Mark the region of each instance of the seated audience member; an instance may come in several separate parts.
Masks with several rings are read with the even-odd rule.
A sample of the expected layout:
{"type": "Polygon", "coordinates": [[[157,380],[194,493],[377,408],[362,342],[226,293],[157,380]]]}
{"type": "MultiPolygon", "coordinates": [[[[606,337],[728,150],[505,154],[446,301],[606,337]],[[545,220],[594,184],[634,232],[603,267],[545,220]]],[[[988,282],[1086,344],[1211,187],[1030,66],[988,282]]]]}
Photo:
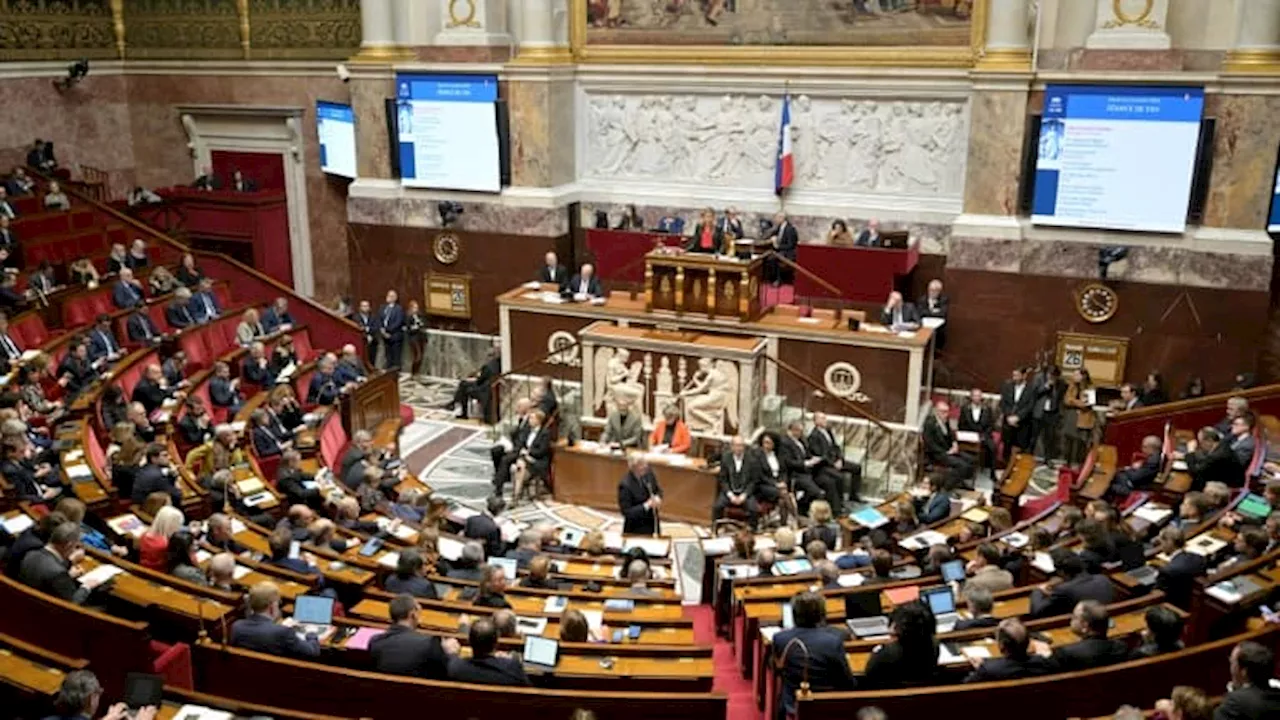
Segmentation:
{"type": "Polygon", "coordinates": [[[626,576],[629,586],[626,592],[627,596],[644,598],[649,597],[657,597],[661,594],[647,585],[650,575],[650,567],[647,560],[635,559],[629,562],[626,567],[626,576]]]}
{"type": "Polygon", "coordinates": [[[518,658],[494,654],[500,637],[494,623],[490,618],[480,618],[471,624],[468,635],[472,656],[468,659],[454,654],[448,661],[448,677],[451,681],[487,685],[522,686],[531,685],[518,658]]]}
{"type": "Polygon", "coordinates": [[[581,611],[573,608],[568,608],[561,614],[559,638],[559,642],[583,643],[594,642],[588,621],[581,611]]]}
{"type": "Polygon", "coordinates": [[[607,416],[605,428],[600,438],[600,444],[625,449],[633,448],[644,449],[646,437],[643,428],[643,421],[639,413],[633,411],[631,400],[624,398],[618,398],[615,404],[616,410],[607,416]]]}
{"type": "Polygon", "coordinates": [[[175,273],[175,278],[185,287],[190,288],[198,286],[201,280],[205,277],[203,272],[197,266],[194,257],[191,253],[185,253],[182,257],[180,264],[175,273]]]}
{"type": "Polygon", "coordinates": [[[159,204],[163,202],[163,198],[159,195],[151,190],[141,186],[135,186],[127,193],[126,200],[127,206],[132,208],[144,205],[159,204]]]}
{"type": "Polygon", "coordinates": [[[917,514],[922,524],[931,524],[947,518],[951,513],[951,503],[952,493],[948,488],[949,482],[942,473],[932,473],[928,479],[930,493],[927,497],[917,500],[919,507],[917,514]]]}
{"type": "MultiPolygon", "coordinates": [[[[943,294],[943,283],[937,279],[929,280],[925,294],[918,299],[916,306],[921,318],[933,318],[946,321],[948,316],[949,304],[949,298],[943,294]]],[[[940,341],[945,335],[946,325],[944,324],[935,330],[940,341]]],[[[939,348],[946,343],[938,342],[939,348]]]]}
{"type": "Polygon", "coordinates": [[[893,566],[893,557],[890,552],[882,548],[878,548],[871,551],[871,566],[873,569],[873,574],[868,577],[865,584],[881,584],[892,582],[893,579],[890,573],[893,566]]]}
{"type": "Polygon", "coordinates": [[[182,494],[176,483],[176,474],[170,465],[171,461],[167,447],[160,443],[151,442],[145,449],[145,464],[136,471],[131,499],[135,503],[141,504],[152,492],[163,492],[169,495],[174,506],[181,506],[182,494]]]}
{"type": "Polygon", "coordinates": [[[1280,716],[1280,691],[1273,686],[1272,682],[1275,666],[1274,651],[1263,644],[1247,640],[1233,648],[1229,660],[1231,679],[1228,685],[1228,692],[1214,714],[1214,720],[1269,720],[1280,716]]]}
{"type": "Polygon", "coordinates": [[[530,560],[528,566],[528,573],[517,583],[518,587],[551,590],[559,590],[563,585],[550,577],[552,568],[550,558],[545,555],[537,555],[530,560]]]}
{"type": "Polygon", "coordinates": [[[1170,559],[1160,566],[1156,578],[1156,588],[1164,592],[1169,602],[1184,608],[1188,607],[1196,579],[1204,575],[1207,569],[1205,558],[1199,554],[1188,552],[1184,549],[1185,539],[1183,531],[1176,527],[1170,525],[1161,529],[1156,543],[1159,550],[1170,559]]]}
{"type": "Polygon", "coordinates": [[[43,199],[43,204],[46,210],[58,210],[65,211],[70,209],[71,205],[69,198],[61,188],[57,181],[50,181],[43,199]]]}
{"type": "Polygon", "coordinates": [[[79,285],[91,288],[97,287],[100,281],[100,276],[97,269],[89,258],[80,258],[71,263],[68,269],[70,280],[73,284],[79,285]]]}
{"type": "Polygon", "coordinates": [[[280,455],[286,450],[292,448],[292,442],[288,437],[277,435],[269,421],[269,416],[266,410],[260,409],[253,411],[250,417],[252,429],[252,442],[256,456],[260,458],[274,457],[280,455]]]}
{"type": "Polygon", "coordinates": [[[753,455],[748,455],[745,440],[740,436],[734,436],[731,441],[729,450],[721,454],[718,480],[719,488],[718,495],[712,506],[712,524],[718,522],[728,507],[735,507],[745,512],[748,526],[754,529],[758,526],[759,506],[757,497],[760,474],[756,459],[753,455]]]}
{"type": "Polygon", "coordinates": [[[271,353],[269,367],[271,375],[282,381],[287,374],[291,375],[300,363],[300,360],[291,335],[286,334],[281,336],[273,348],[271,353]]]}
{"type": "Polygon", "coordinates": [[[1009,618],[999,622],[995,640],[1000,650],[1000,656],[979,660],[971,660],[975,668],[965,679],[966,683],[1012,680],[1051,674],[1057,671],[1052,661],[1040,655],[1029,653],[1030,637],[1026,628],[1018,618],[1009,618]]]}
{"type": "Polygon", "coordinates": [[[8,179],[6,185],[9,194],[17,196],[33,193],[36,184],[21,166],[17,166],[13,170],[8,179]]]}
{"type": "Polygon", "coordinates": [[[571,279],[565,289],[573,294],[574,299],[579,301],[605,297],[599,279],[595,276],[594,267],[591,263],[586,263],[581,266],[580,272],[571,279]]]}
{"type": "Polygon", "coordinates": [[[1118,401],[1112,401],[1111,408],[1123,411],[1133,410],[1142,407],[1143,405],[1140,395],[1132,383],[1123,383],[1120,389],[1120,397],[1118,401]]]}
{"type": "Polygon", "coordinates": [[[960,451],[955,433],[951,428],[949,416],[950,404],[944,401],[939,401],[934,404],[934,410],[924,422],[922,430],[922,435],[926,456],[935,467],[948,469],[949,482],[954,486],[971,479],[974,472],[974,459],[967,453],[960,451]]]}
{"type": "Polygon", "coordinates": [[[126,420],[134,425],[134,433],[139,439],[149,443],[154,441],[157,436],[156,428],[151,424],[145,408],[140,402],[129,402],[126,407],[126,420]]]}
{"type": "Polygon", "coordinates": [[[407,548],[400,551],[395,572],[386,579],[384,587],[389,593],[406,594],[419,598],[438,599],[434,584],[426,578],[426,568],[421,554],[415,548],[407,548]]]}
{"type": "Polygon", "coordinates": [[[243,312],[241,322],[237,325],[236,334],[237,342],[242,346],[248,346],[266,336],[267,332],[261,321],[257,309],[249,308],[243,312]]]}
{"type": "Polygon", "coordinates": [[[101,314],[97,317],[95,326],[88,334],[89,345],[88,356],[91,362],[96,362],[104,359],[108,362],[114,362],[123,355],[123,349],[117,341],[111,328],[111,315],[101,314]]]}
{"type": "Polygon", "coordinates": [[[357,353],[354,345],[349,344],[342,347],[342,353],[335,370],[339,381],[345,385],[362,382],[366,379],[364,364],[357,353]]]}
{"type": "Polygon", "coordinates": [[[194,188],[205,191],[211,191],[221,189],[222,185],[221,178],[215,175],[211,167],[205,166],[202,171],[202,174],[195,179],[192,185],[194,188]]]}
{"type": "Polygon", "coordinates": [[[376,672],[436,680],[447,679],[448,656],[457,653],[457,641],[451,638],[443,640],[438,636],[418,631],[419,607],[413,595],[401,593],[391,600],[388,607],[391,624],[385,632],[369,641],[369,650],[376,672]],[[446,645],[451,649],[447,653],[446,645]]]}
{"type": "Polygon", "coordinates": [[[165,307],[165,319],[170,327],[180,330],[195,325],[196,321],[190,308],[192,299],[191,291],[185,287],[180,287],[174,291],[173,299],[165,307]]]}
{"type": "Polygon", "coordinates": [[[243,403],[243,398],[239,390],[239,378],[231,378],[230,369],[226,362],[218,361],[214,365],[212,377],[209,381],[209,397],[213,406],[227,408],[230,417],[235,415],[243,403]]]}
{"type": "Polygon", "coordinates": [[[123,268],[120,272],[118,280],[113,289],[112,298],[114,305],[121,309],[130,309],[142,305],[144,301],[144,295],[141,285],[133,276],[133,271],[128,268],[123,268]]]}
{"type": "Polygon", "coordinates": [[[816,568],[822,583],[822,590],[837,590],[842,587],[839,582],[840,570],[835,563],[829,560],[824,560],[817,563],[816,568]]]}
{"type": "Polygon", "coordinates": [[[316,369],[312,376],[308,389],[306,401],[310,405],[333,405],[339,398],[343,390],[343,384],[338,380],[335,370],[336,358],[332,353],[324,355],[318,362],[316,369]]]}
{"type": "Polygon", "coordinates": [[[880,314],[880,324],[889,327],[908,329],[918,328],[920,324],[920,318],[917,308],[911,303],[904,301],[901,293],[895,291],[890,293],[885,305],[880,314]]]}
{"type": "Polygon", "coordinates": [[[1206,515],[1212,510],[1204,492],[1192,490],[1186,493],[1179,504],[1175,517],[1170,520],[1169,526],[1185,531],[1195,527],[1204,521],[1206,515]]]}
{"type": "Polygon", "coordinates": [[[27,153],[27,160],[26,164],[36,168],[47,173],[52,172],[57,166],[57,162],[53,152],[53,141],[46,142],[40,139],[36,139],[31,150],[27,153]]]}
{"type": "Polygon", "coordinates": [[[253,192],[257,190],[257,186],[255,181],[245,178],[239,169],[235,169],[232,174],[231,189],[237,192],[253,192]]]}
{"type": "Polygon", "coordinates": [[[1145,436],[1142,441],[1142,459],[1136,460],[1128,467],[1116,472],[1108,492],[1113,496],[1125,496],[1137,490],[1144,490],[1153,484],[1161,471],[1162,463],[1162,440],[1156,436],[1145,436]]]}
{"type": "Polygon", "coordinates": [[[503,569],[493,564],[482,567],[478,593],[473,603],[478,606],[500,608],[510,608],[511,606],[505,595],[507,587],[507,578],[503,569]]]}
{"type": "Polygon", "coordinates": [[[130,245],[128,253],[125,259],[125,265],[136,272],[145,269],[151,265],[147,253],[147,246],[145,241],[140,238],[135,238],[130,245]]]}
{"type": "Polygon", "coordinates": [[[290,505],[303,504],[318,510],[323,504],[323,496],[312,475],[304,472],[300,467],[301,455],[295,450],[289,449],[282,452],[280,464],[278,468],[276,485],[280,493],[284,495],[290,505]]]}
{"type": "Polygon", "coordinates": [[[155,514],[151,524],[135,541],[139,564],[152,570],[166,571],[168,563],[168,547],[171,537],[184,527],[185,521],[181,510],[171,505],[160,508],[155,514]]]}
{"type": "Polygon", "coordinates": [[[127,335],[130,342],[138,345],[147,346],[159,345],[164,339],[164,335],[155,324],[143,306],[137,306],[126,322],[127,335]]]}
{"type": "Polygon", "coordinates": [[[236,559],[233,554],[225,552],[214,554],[210,559],[208,565],[208,585],[214,589],[226,592],[239,592],[240,588],[235,577],[236,569],[236,559]]]}
{"type": "Polygon", "coordinates": [[[812,692],[847,691],[856,689],[858,685],[849,666],[846,652],[843,646],[845,635],[839,629],[827,626],[825,599],[818,593],[807,591],[796,594],[790,602],[793,610],[794,628],[781,630],[774,638],[771,651],[779,666],[782,679],[781,707],[788,715],[795,712],[797,690],[806,680],[812,692]]]}
{"type": "Polygon", "coordinates": [[[221,315],[222,309],[214,292],[212,280],[204,276],[197,285],[197,291],[192,294],[189,307],[190,313],[197,324],[204,324],[221,315]]]}
{"type": "Polygon", "coordinates": [[[854,239],[845,221],[840,219],[835,219],[832,223],[830,228],[826,236],[826,244],[838,247],[852,247],[854,244],[854,239]]]}
{"type": "Polygon", "coordinates": [[[43,547],[47,544],[55,528],[70,520],[64,513],[55,509],[37,520],[29,527],[12,539],[4,556],[5,562],[5,575],[12,578],[17,578],[26,554],[43,547]]]}
{"type": "Polygon", "coordinates": [[[1144,615],[1146,629],[1143,634],[1143,642],[1131,652],[1130,659],[1144,658],[1177,651],[1183,649],[1184,645],[1181,639],[1185,623],[1183,617],[1173,610],[1163,605],[1157,605],[1147,609],[1144,615]]]}
{"type": "Polygon", "coordinates": [[[205,524],[206,530],[204,541],[222,551],[234,554],[245,553],[246,548],[235,541],[230,517],[221,513],[215,513],[207,519],[205,524]]]}
{"type": "MultiPolygon", "coordinates": [[[[298,557],[291,557],[291,548],[295,538],[291,530],[281,527],[277,527],[268,538],[268,562],[300,574],[310,576],[321,576],[321,571],[314,564],[309,552],[301,552],[298,557]]],[[[306,542],[311,543],[313,539],[308,531],[308,536],[306,542]]]]}
{"type": "Polygon", "coordinates": [[[549,478],[551,458],[551,438],[545,427],[545,416],[541,410],[534,410],[528,414],[528,426],[522,446],[516,448],[517,456],[510,468],[510,473],[514,483],[513,501],[522,497],[527,481],[531,478],[549,478]]]}
{"type": "Polygon", "coordinates": [[[955,631],[984,627],[995,627],[1000,621],[992,615],[994,600],[991,590],[982,586],[969,587],[966,585],[963,594],[968,611],[972,617],[959,620],[954,625],[955,631]]]}
{"type": "Polygon", "coordinates": [[[305,426],[302,413],[292,387],[286,384],[275,387],[268,395],[267,409],[272,427],[276,429],[277,433],[296,441],[297,432],[305,426]]]}
{"type": "Polygon", "coordinates": [[[533,558],[541,553],[542,535],[537,529],[527,529],[521,533],[517,541],[517,546],[505,554],[505,558],[517,560],[518,569],[526,569],[533,558]]]}
{"type": "Polygon", "coordinates": [[[214,432],[214,425],[208,411],[202,399],[198,396],[188,396],[185,401],[185,412],[178,423],[178,431],[183,442],[188,446],[195,446],[204,444],[212,440],[214,432]]]}
{"type": "Polygon", "coordinates": [[[537,282],[545,284],[556,284],[560,289],[564,289],[568,284],[569,277],[566,270],[563,265],[559,264],[557,255],[553,252],[548,252],[544,257],[544,263],[540,268],[537,277],[537,282]]]}
{"type": "Polygon", "coordinates": [[[289,312],[288,300],[284,297],[277,297],[262,315],[261,321],[266,333],[273,333],[277,331],[291,329],[295,323],[289,312]]]}
{"type": "Polygon", "coordinates": [[[9,220],[14,220],[17,216],[16,212],[8,200],[9,192],[9,186],[7,182],[0,183],[0,217],[9,220]]]}
{"type": "Polygon", "coordinates": [[[5,272],[0,277],[0,311],[9,314],[14,314],[28,305],[26,297],[17,290],[17,273],[5,272]]]}
{"type": "Polygon", "coordinates": [[[757,551],[755,557],[759,577],[770,577],[774,575],[773,568],[777,561],[777,556],[776,551],[772,548],[762,548],[757,551]]]}
{"type": "Polygon", "coordinates": [[[183,388],[189,386],[186,376],[186,369],[188,361],[185,351],[177,350],[162,364],[162,375],[170,387],[183,388]]]}
{"type": "Polygon", "coordinates": [[[1143,406],[1151,406],[1166,403],[1170,400],[1164,385],[1162,374],[1157,370],[1152,370],[1146,377],[1141,392],[1141,400],[1143,406]]]}
{"type": "MultiPolygon", "coordinates": [[[[1208,697],[1203,691],[1198,688],[1187,686],[1174,686],[1169,698],[1158,700],[1155,706],[1155,718],[1163,718],[1167,720],[1214,720],[1216,702],[1208,697]]],[[[1148,717],[1143,715],[1139,712],[1139,717],[1148,717]]]]}
{"type": "Polygon", "coordinates": [[[199,561],[196,555],[196,549],[195,540],[189,532],[179,531],[170,536],[166,550],[166,558],[165,571],[172,576],[197,585],[205,586],[210,585],[204,573],[199,567],[199,561]]]}
{"type": "Polygon", "coordinates": [[[520,450],[524,447],[529,427],[528,416],[532,408],[532,400],[522,397],[517,400],[514,413],[504,434],[505,440],[496,443],[489,449],[495,473],[494,478],[495,494],[502,494],[502,489],[510,478],[511,467],[519,457],[520,450]]]}
{"type": "Polygon", "coordinates": [[[681,454],[687,453],[691,446],[692,440],[687,425],[681,417],[679,409],[676,405],[670,404],[663,411],[663,417],[657,421],[649,438],[649,447],[666,447],[666,452],[681,454]]]}
{"type": "Polygon", "coordinates": [[[64,522],[51,530],[47,543],[43,547],[26,553],[18,572],[18,580],[31,588],[75,604],[84,604],[93,589],[78,580],[84,572],[83,566],[79,565],[85,554],[80,544],[80,529],[76,523],[64,522]]]}
{"type": "Polygon", "coordinates": [[[1253,526],[1248,526],[1237,532],[1233,542],[1233,554],[1221,563],[1214,571],[1239,563],[1259,559],[1266,551],[1271,539],[1266,529],[1253,526]]]}
{"type": "Polygon", "coordinates": [[[834,520],[830,504],[823,500],[815,500],[809,506],[809,527],[802,533],[801,542],[806,546],[814,540],[821,540],[828,550],[836,548],[840,535],[840,527],[834,520]]]}
{"type": "Polygon", "coordinates": [[[112,243],[106,263],[106,270],[107,274],[115,274],[128,267],[127,255],[128,253],[127,248],[121,243],[112,243]]]}
{"type": "Polygon", "coordinates": [[[1233,495],[1231,488],[1220,482],[1211,482],[1206,484],[1203,494],[1206,505],[1205,514],[1208,515],[1220,510],[1225,509],[1233,495]]]}
{"type": "Polygon", "coordinates": [[[1076,605],[1072,612],[1070,628],[1081,640],[1074,643],[1052,647],[1052,651],[1042,643],[1038,643],[1038,652],[1043,655],[1048,654],[1056,666],[1058,671],[1071,672],[1090,669],[1123,662],[1128,659],[1129,653],[1127,646],[1122,640],[1108,638],[1110,619],[1107,609],[1103,603],[1093,600],[1083,600],[1076,605]]]}
{"type": "Polygon", "coordinates": [[[1245,412],[1239,416],[1232,419],[1228,441],[1231,451],[1234,455],[1237,462],[1242,469],[1248,468],[1252,461],[1256,445],[1254,430],[1256,423],[1256,416],[1251,412],[1245,412]]]}
{"type": "Polygon", "coordinates": [[[302,636],[292,627],[281,624],[280,591],[274,583],[264,581],[253,586],[249,592],[247,617],[235,621],[231,627],[230,642],[232,646],[263,653],[287,657],[308,658],[320,657],[321,651],[318,635],[311,631],[302,636]]]}
{"type": "Polygon", "coordinates": [[[1060,547],[1051,553],[1056,573],[1063,579],[1057,583],[1044,583],[1032,591],[1030,602],[1030,617],[1037,618],[1066,614],[1073,611],[1082,601],[1091,600],[1103,605],[1112,602],[1114,592],[1110,580],[1105,576],[1086,571],[1083,561],[1077,554],[1060,547]]]}
{"type": "Polygon", "coordinates": [[[866,227],[858,234],[854,245],[861,247],[882,247],[884,242],[879,230],[879,221],[875,218],[868,220],[866,227]]]}
{"type": "MultiPolygon", "coordinates": [[[[57,714],[48,717],[44,720],[93,720],[97,715],[104,691],[96,676],[88,670],[76,670],[68,673],[62,678],[61,685],[53,701],[53,706],[57,714]]],[[[155,720],[158,716],[158,707],[151,705],[136,708],[132,708],[122,702],[111,705],[102,716],[100,720],[155,720]]]]}
{"type": "Polygon", "coordinates": [[[886,689],[926,683],[935,678],[937,671],[938,645],[935,639],[936,621],[929,609],[919,602],[910,602],[896,607],[891,615],[890,626],[893,639],[872,653],[864,674],[865,683],[869,688],[886,689]]]}
{"type": "Polygon", "coordinates": [[[501,348],[495,344],[489,356],[478,371],[461,380],[450,403],[443,408],[447,410],[453,410],[458,418],[466,419],[469,414],[469,402],[474,399],[481,405],[481,419],[491,418],[491,384],[501,373],[501,348]]]}
{"type": "Polygon", "coordinates": [[[1195,440],[1188,442],[1186,454],[1174,454],[1184,460],[1193,481],[1191,486],[1192,490],[1202,490],[1208,482],[1216,481],[1222,482],[1231,487],[1241,487],[1244,483],[1244,466],[1239,464],[1229,444],[1223,441],[1221,434],[1213,427],[1204,427],[1199,430],[1195,440]]]}
{"type": "Polygon", "coordinates": [[[16,269],[20,266],[16,258],[20,250],[19,239],[13,231],[9,217],[0,214],[0,254],[0,265],[9,268],[16,269]]]}
{"type": "Polygon", "coordinates": [[[339,467],[342,482],[350,490],[357,490],[364,481],[365,469],[369,467],[379,467],[385,456],[385,451],[374,447],[372,434],[364,430],[358,430],[352,437],[352,444],[345,454],[341,458],[339,467]]]}
{"type": "Polygon", "coordinates": [[[300,504],[296,504],[289,507],[285,517],[276,526],[277,530],[284,529],[288,530],[292,540],[300,542],[310,542],[310,537],[309,527],[318,517],[310,507],[300,504]]]}
{"type": "Polygon", "coordinates": [[[452,566],[447,573],[448,578],[477,582],[481,581],[483,563],[485,554],[483,546],[479,543],[473,541],[464,544],[458,560],[452,562],[452,566]]]}
{"type": "Polygon", "coordinates": [[[42,260],[36,268],[29,274],[27,283],[29,291],[38,297],[44,297],[55,291],[58,286],[52,265],[46,260],[42,260]]]}
{"type": "Polygon", "coordinates": [[[166,401],[177,396],[177,391],[169,386],[159,365],[154,363],[147,365],[143,375],[135,384],[131,399],[134,402],[141,403],[148,415],[161,408],[166,401]]]}
{"type": "Polygon", "coordinates": [[[148,276],[148,287],[152,296],[156,297],[174,292],[180,285],[168,268],[163,265],[157,265],[148,276]]]}

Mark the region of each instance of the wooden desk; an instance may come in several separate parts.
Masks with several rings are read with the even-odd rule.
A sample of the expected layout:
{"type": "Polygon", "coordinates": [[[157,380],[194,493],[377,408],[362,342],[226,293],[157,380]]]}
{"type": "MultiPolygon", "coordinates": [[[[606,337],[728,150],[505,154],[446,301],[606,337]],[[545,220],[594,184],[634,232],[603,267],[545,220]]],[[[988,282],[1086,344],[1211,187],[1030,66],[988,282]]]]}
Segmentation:
{"type": "Polygon", "coordinates": [[[367,381],[358,385],[350,392],[342,396],[340,409],[344,427],[350,437],[358,431],[365,430],[375,435],[375,441],[380,447],[394,443],[398,451],[398,442],[400,414],[398,374],[386,371],[373,373],[367,381]],[[391,429],[382,429],[385,422],[391,429]]]}
{"type": "MultiPolygon", "coordinates": [[[[556,500],[617,512],[618,484],[628,471],[627,458],[621,454],[596,452],[562,444],[556,449],[554,495],[556,500]]],[[[660,517],[705,525],[710,521],[711,509],[718,492],[717,475],[707,470],[705,461],[693,458],[687,466],[670,465],[651,455],[650,465],[664,494],[660,517]]]]}
{"type": "Polygon", "coordinates": [[[708,318],[729,317],[745,321],[755,318],[760,312],[759,292],[764,259],[759,257],[747,260],[704,253],[687,253],[677,250],[663,249],[652,251],[645,256],[645,310],[650,311],[669,311],[678,314],[705,314],[708,318]]]}

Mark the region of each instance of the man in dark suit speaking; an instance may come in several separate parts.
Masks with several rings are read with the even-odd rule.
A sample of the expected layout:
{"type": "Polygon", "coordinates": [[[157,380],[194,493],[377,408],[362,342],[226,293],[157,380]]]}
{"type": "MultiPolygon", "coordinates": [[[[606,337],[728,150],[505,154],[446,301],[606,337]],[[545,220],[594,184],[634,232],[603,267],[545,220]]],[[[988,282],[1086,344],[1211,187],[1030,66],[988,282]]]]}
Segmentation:
{"type": "Polygon", "coordinates": [[[662,502],[662,491],[644,455],[636,454],[629,459],[629,471],[620,482],[618,488],[618,499],[619,509],[624,518],[623,534],[648,535],[657,535],[660,530],[660,519],[659,512],[662,502]]]}
{"type": "Polygon", "coordinates": [[[594,265],[587,263],[581,266],[580,272],[571,279],[566,289],[572,292],[575,300],[582,300],[598,298],[603,296],[601,285],[594,272],[594,265]]]}

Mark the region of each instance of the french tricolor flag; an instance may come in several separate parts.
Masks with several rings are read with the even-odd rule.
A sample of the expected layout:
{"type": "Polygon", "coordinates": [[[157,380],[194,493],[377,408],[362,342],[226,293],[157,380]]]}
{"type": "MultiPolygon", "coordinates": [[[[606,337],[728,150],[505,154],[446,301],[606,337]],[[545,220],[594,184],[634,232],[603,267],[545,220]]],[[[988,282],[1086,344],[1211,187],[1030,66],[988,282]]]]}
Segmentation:
{"type": "Polygon", "coordinates": [[[775,174],[775,193],[780,195],[791,186],[794,180],[794,161],[792,151],[792,125],[789,93],[784,96],[782,111],[777,160],[775,174]]]}

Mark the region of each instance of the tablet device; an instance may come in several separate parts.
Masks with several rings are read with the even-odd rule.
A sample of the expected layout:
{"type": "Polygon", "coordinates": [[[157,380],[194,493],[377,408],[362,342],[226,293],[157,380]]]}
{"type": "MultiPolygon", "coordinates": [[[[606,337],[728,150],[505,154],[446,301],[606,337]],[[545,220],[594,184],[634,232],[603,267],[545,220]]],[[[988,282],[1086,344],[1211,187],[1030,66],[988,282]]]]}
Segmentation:
{"type": "Polygon", "coordinates": [[[489,564],[501,568],[505,576],[508,581],[513,581],[517,578],[518,560],[511,558],[493,558],[489,560],[489,564]]]}
{"type": "Polygon", "coordinates": [[[1236,510],[1242,515],[1256,519],[1263,519],[1270,513],[1272,508],[1263,497],[1257,494],[1250,493],[1238,504],[1236,510]]]}
{"type": "Polygon", "coordinates": [[[957,559],[944,562],[940,568],[941,576],[946,583],[962,581],[965,579],[965,569],[963,560],[957,559]]]}
{"type": "Polygon", "coordinates": [[[306,625],[331,625],[334,602],[332,598],[308,595],[299,595],[295,601],[293,618],[296,623],[306,625]]]}
{"type": "Polygon", "coordinates": [[[126,683],[124,692],[123,701],[128,707],[135,710],[148,706],[158,707],[162,704],[164,679],[159,675],[144,673],[129,672],[126,677],[126,683]]]}
{"type": "Polygon", "coordinates": [[[369,557],[375,554],[382,547],[383,543],[381,538],[375,536],[369,538],[362,546],[359,553],[362,557],[369,557]]]}
{"type": "Polygon", "coordinates": [[[629,635],[630,639],[635,640],[639,639],[642,630],[641,626],[637,625],[631,625],[629,628],[629,635]]]}
{"type": "Polygon", "coordinates": [[[523,661],[527,663],[550,668],[556,665],[558,657],[558,640],[531,635],[526,635],[523,653],[523,661]]]}

